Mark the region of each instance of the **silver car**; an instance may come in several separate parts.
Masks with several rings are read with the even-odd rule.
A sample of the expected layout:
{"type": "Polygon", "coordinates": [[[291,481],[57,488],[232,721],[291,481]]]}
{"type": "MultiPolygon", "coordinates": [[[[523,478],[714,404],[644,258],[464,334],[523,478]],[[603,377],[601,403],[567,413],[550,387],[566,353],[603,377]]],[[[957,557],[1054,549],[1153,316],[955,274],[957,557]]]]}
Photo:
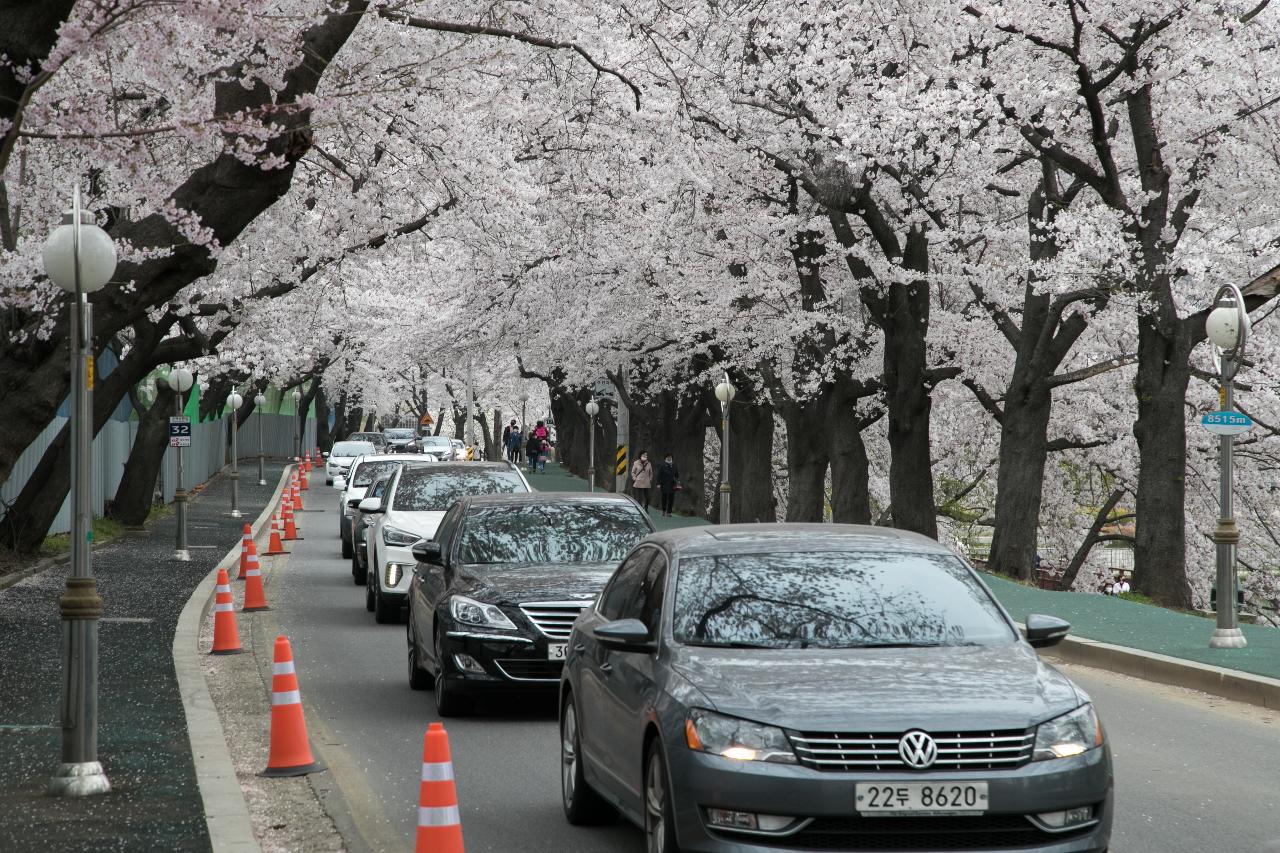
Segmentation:
{"type": "Polygon", "coordinates": [[[780,524],[690,528],[651,535],[625,558],[596,602],[574,624],[561,681],[562,801],[570,823],[589,823],[616,810],[645,829],[649,851],[1025,851],[1081,853],[1107,849],[1112,823],[1113,774],[1105,732],[1087,695],[1034,651],[1062,640],[1070,626],[1052,617],[1028,615],[1024,636],[969,566],[932,539],[892,529],[841,525],[780,524]]]}

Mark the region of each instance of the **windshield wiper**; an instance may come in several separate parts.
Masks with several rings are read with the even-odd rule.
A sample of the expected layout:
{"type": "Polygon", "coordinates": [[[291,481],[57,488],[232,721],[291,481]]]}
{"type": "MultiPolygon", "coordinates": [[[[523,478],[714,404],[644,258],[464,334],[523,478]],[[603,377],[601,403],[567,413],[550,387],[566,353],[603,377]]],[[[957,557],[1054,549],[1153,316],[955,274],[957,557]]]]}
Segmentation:
{"type": "Polygon", "coordinates": [[[689,642],[684,644],[688,646],[711,648],[756,649],[767,649],[774,650],[787,648],[786,646],[768,645],[758,643],[733,641],[735,642],[689,642]]]}

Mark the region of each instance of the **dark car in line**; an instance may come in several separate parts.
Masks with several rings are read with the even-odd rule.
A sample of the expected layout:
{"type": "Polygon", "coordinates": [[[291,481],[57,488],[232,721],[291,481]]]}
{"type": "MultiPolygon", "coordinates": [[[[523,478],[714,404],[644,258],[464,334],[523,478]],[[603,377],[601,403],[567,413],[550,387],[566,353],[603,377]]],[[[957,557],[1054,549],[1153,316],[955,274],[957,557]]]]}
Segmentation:
{"type": "Polygon", "coordinates": [[[372,431],[365,432],[356,432],[346,436],[346,440],[359,441],[367,441],[374,445],[376,454],[384,454],[388,452],[388,441],[382,432],[372,431]]]}
{"type": "Polygon", "coordinates": [[[590,605],[623,556],[654,529],[648,515],[629,497],[612,494],[533,493],[468,496],[451,505],[432,541],[419,542],[412,548],[417,564],[410,582],[407,637],[409,681],[414,689],[434,688],[438,713],[445,717],[465,711],[472,696],[484,691],[545,690],[553,696],[559,682],[571,627],[584,607],[590,605]]]}
{"type": "Polygon", "coordinates": [[[418,436],[413,428],[390,428],[384,430],[383,434],[387,443],[386,453],[417,453],[419,449],[418,436]]]}
{"type": "Polygon", "coordinates": [[[1069,625],[1050,616],[1029,615],[1023,635],[971,567],[932,539],[886,528],[839,525],[772,524],[690,528],[650,536],[626,557],[594,605],[583,612],[569,639],[561,691],[562,800],[570,823],[590,823],[616,811],[645,829],[648,851],[727,853],[786,850],[1018,851],[1042,853],[1099,853],[1109,846],[1114,778],[1104,730],[1087,694],[1035,652],[1066,637],[1069,625]]]}

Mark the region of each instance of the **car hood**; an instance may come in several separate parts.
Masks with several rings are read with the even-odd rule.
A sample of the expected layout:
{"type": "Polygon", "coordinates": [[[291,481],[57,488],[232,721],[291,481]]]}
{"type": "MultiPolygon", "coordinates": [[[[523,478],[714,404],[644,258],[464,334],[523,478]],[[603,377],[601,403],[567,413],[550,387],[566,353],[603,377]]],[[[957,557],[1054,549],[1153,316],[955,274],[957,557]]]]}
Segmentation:
{"type": "Polygon", "coordinates": [[[385,523],[408,532],[418,535],[423,538],[430,538],[434,536],[445,514],[445,511],[387,511],[385,523]]]}
{"type": "Polygon", "coordinates": [[[560,563],[538,564],[520,563],[516,564],[470,564],[459,567],[455,588],[459,593],[491,603],[512,604],[533,601],[580,601],[587,605],[596,598],[616,568],[616,563],[560,563]]]}
{"type": "Polygon", "coordinates": [[[671,665],[722,712],[801,731],[892,732],[918,727],[928,730],[1017,729],[1029,727],[1078,706],[1083,699],[1069,679],[1039,660],[1034,650],[1021,642],[1001,645],[882,649],[808,650],[770,650],[675,647],[671,665]]]}

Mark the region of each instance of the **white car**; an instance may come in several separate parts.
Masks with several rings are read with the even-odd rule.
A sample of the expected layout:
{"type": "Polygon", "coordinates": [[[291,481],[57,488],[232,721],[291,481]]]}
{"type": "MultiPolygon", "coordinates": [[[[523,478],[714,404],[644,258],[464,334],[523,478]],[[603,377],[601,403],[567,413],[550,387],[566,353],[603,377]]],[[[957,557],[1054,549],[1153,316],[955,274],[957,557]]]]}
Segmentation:
{"type": "Polygon", "coordinates": [[[372,443],[365,441],[341,441],[335,443],[326,455],[325,469],[326,477],[326,485],[332,485],[336,476],[341,476],[345,477],[353,461],[358,457],[376,454],[376,449],[372,443]]]}
{"type": "Polygon", "coordinates": [[[448,461],[454,458],[453,448],[450,439],[444,436],[423,436],[418,440],[422,455],[429,457],[437,461],[448,461]]]}
{"type": "Polygon", "coordinates": [[[394,474],[383,497],[363,499],[358,506],[361,511],[377,518],[365,533],[369,572],[366,576],[366,608],[374,613],[378,623],[397,622],[406,603],[410,580],[417,561],[410,550],[419,541],[433,537],[446,511],[461,497],[468,495],[526,492],[532,491],[521,471],[506,463],[429,463],[425,465],[403,466],[394,474]]]}
{"type": "Polygon", "coordinates": [[[413,457],[397,454],[375,454],[361,456],[355,459],[345,476],[341,474],[334,478],[333,485],[338,490],[339,530],[342,557],[350,559],[353,555],[353,522],[357,514],[356,508],[360,500],[364,498],[368,488],[378,478],[389,475],[401,464],[427,464],[413,457]]]}

